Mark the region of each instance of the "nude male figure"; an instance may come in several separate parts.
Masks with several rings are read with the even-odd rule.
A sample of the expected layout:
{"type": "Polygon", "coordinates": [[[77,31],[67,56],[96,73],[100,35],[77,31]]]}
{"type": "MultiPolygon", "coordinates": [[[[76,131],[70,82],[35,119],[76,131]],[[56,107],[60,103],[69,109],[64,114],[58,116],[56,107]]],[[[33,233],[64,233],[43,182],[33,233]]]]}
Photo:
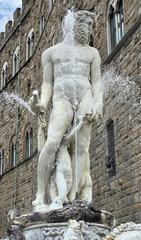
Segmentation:
{"type": "MultiPolygon", "coordinates": [[[[75,119],[90,114],[95,117],[102,113],[103,103],[103,94],[101,80],[100,64],[101,62],[99,54],[97,50],[89,46],[88,44],[92,30],[93,21],[90,15],[85,11],[79,11],[75,14],[74,35],[74,44],[69,43],[64,41],[48,49],[46,49],[42,55],[43,76],[43,80],[40,103],[37,105],[41,110],[46,111],[50,100],[52,97],[53,106],[49,121],[48,128],[47,139],[39,157],[38,166],[38,188],[36,198],[33,204],[35,206],[44,205],[46,188],[49,182],[50,173],[54,166],[56,154],[59,148],[64,135],[74,120],[74,111],[75,113],[75,119]]],[[[92,183],[90,175],[89,147],[90,141],[91,123],[85,123],[77,133],[77,147],[72,148],[72,169],[76,171],[73,172],[73,181],[71,190],[69,196],[69,200],[73,201],[76,197],[76,193],[79,191],[82,198],[87,201],[92,201],[92,183]],[[86,189],[82,190],[84,185],[88,187],[88,192],[86,189]],[[77,164],[76,161],[76,148],[77,150],[77,164]]]]}

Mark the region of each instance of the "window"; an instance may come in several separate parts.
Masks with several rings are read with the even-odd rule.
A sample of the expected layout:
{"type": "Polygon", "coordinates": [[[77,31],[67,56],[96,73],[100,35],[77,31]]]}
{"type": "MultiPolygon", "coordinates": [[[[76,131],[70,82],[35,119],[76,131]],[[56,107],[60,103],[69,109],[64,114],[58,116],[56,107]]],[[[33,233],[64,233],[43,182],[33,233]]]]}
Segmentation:
{"type": "Polygon", "coordinates": [[[26,44],[26,60],[27,60],[32,56],[34,48],[34,39],[35,41],[34,36],[34,29],[32,28],[29,33],[27,37],[26,44]]]}
{"type": "Polygon", "coordinates": [[[41,16],[40,21],[40,35],[41,35],[44,29],[45,25],[45,20],[44,16],[41,16]]]}
{"type": "Polygon", "coordinates": [[[1,147],[0,150],[0,175],[4,174],[3,173],[4,161],[4,151],[1,147]]]}
{"type": "Polygon", "coordinates": [[[51,10],[55,1],[56,0],[49,0],[49,9],[51,10]]]}
{"type": "Polygon", "coordinates": [[[20,50],[19,46],[17,47],[16,48],[13,55],[13,75],[14,75],[18,72],[20,64],[20,50]]]}
{"type": "Polygon", "coordinates": [[[123,0],[114,0],[110,1],[108,12],[108,48],[109,54],[112,50],[122,38],[124,35],[124,15],[123,4],[123,0]]]}
{"type": "Polygon", "coordinates": [[[109,177],[110,176],[112,176],[116,174],[116,168],[115,153],[115,139],[114,126],[114,122],[111,118],[110,121],[109,119],[106,126],[107,130],[107,136],[108,152],[107,162],[106,164],[109,177]]]}
{"type": "Polygon", "coordinates": [[[16,145],[15,141],[12,141],[11,144],[11,166],[12,168],[16,166],[16,145]]]}
{"type": "Polygon", "coordinates": [[[25,158],[27,159],[31,157],[33,152],[33,130],[31,127],[31,129],[26,131],[25,142],[25,158]]]}
{"type": "Polygon", "coordinates": [[[8,80],[8,65],[6,61],[3,65],[1,73],[1,80],[0,89],[2,89],[6,84],[8,80]]]}
{"type": "Polygon", "coordinates": [[[117,5],[117,16],[118,20],[117,18],[118,24],[118,39],[120,42],[121,39],[124,35],[124,13],[123,4],[123,0],[120,0],[117,5]]]}
{"type": "Polygon", "coordinates": [[[110,7],[110,12],[109,19],[110,33],[111,48],[112,50],[116,44],[116,21],[115,16],[114,9],[111,5],[110,7]]]}

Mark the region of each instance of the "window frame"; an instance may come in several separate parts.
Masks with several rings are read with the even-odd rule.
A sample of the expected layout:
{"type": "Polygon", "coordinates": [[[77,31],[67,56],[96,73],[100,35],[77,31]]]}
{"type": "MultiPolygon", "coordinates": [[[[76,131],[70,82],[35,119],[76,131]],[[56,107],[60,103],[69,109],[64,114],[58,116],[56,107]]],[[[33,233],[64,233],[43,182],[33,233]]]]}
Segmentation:
{"type": "Polygon", "coordinates": [[[10,168],[12,168],[12,169],[16,167],[17,165],[17,151],[16,140],[16,136],[15,135],[11,138],[10,145],[10,168]]]}
{"type": "Polygon", "coordinates": [[[20,65],[20,48],[18,45],[15,49],[14,53],[13,54],[13,76],[19,71],[20,65]],[[16,58],[16,63],[15,61],[16,58]]]}
{"type": "Polygon", "coordinates": [[[1,80],[0,89],[2,90],[5,86],[7,84],[8,78],[8,63],[6,62],[4,62],[1,72],[1,80]]]}
{"type": "Polygon", "coordinates": [[[49,11],[51,11],[53,6],[55,2],[55,0],[48,0],[49,2],[49,11]]]}
{"type": "Polygon", "coordinates": [[[26,61],[28,61],[28,60],[33,54],[34,50],[35,36],[34,28],[31,28],[27,36],[26,41],[26,61]]]}
{"type": "Polygon", "coordinates": [[[124,28],[124,0],[110,0],[108,5],[107,18],[107,41],[108,53],[109,55],[112,51],[120,41],[123,37],[125,33],[124,28]],[[111,16],[112,16],[114,20],[113,25],[115,29],[115,33],[113,38],[113,32],[111,30],[111,16]],[[111,13],[111,9],[113,10],[112,15],[111,13]],[[112,43],[112,39],[116,39],[113,41],[112,43]],[[122,18],[121,16],[122,14],[122,18]]]}
{"type": "Polygon", "coordinates": [[[25,132],[25,138],[24,151],[25,159],[28,159],[32,157],[33,153],[33,129],[32,127],[28,127],[25,132]]]}
{"type": "Polygon", "coordinates": [[[114,120],[111,118],[107,120],[106,125],[107,141],[107,150],[106,165],[109,178],[110,177],[114,176],[115,174],[116,176],[116,158],[115,145],[116,147],[115,138],[115,127],[114,120]]]}
{"type": "Polygon", "coordinates": [[[45,27],[45,18],[43,14],[40,18],[40,35],[41,35],[45,27]]]}
{"type": "Polygon", "coordinates": [[[4,150],[1,146],[0,148],[0,176],[2,176],[4,172],[4,150]]]}

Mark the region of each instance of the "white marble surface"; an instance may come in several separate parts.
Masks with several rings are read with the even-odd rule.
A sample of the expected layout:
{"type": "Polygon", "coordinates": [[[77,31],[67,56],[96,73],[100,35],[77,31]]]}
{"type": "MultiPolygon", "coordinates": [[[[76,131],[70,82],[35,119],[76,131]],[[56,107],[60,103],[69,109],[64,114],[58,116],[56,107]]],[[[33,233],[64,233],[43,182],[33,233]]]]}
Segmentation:
{"type": "Polygon", "coordinates": [[[40,137],[38,137],[38,143],[40,150],[40,154],[38,162],[38,188],[35,201],[33,202],[34,212],[39,211],[45,207],[45,211],[60,208],[62,207],[64,202],[68,200],[73,201],[78,194],[79,198],[88,202],[92,202],[92,182],[90,172],[90,164],[89,153],[90,137],[92,121],[97,119],[102,115],[103,103],[103,92],[101,80],[101,73],[100,68],[101,60],[98,51],[94,47],[90,47],[88,43],[91,35],[93,22],[93,14],[87,11],[79,11],[76,13],[69,13],[66,17],[63,23],[65,37],[64,41],[45,50],[42,55],[43,79],[41,94],[41,98],[35,103],[35,96],[31,98],[30,105],[37,111],[40,125],[39,129],[40,137]],[[52,201],[51,207],[45,206],[46,199],[45,198],[46,190],[49,185],[53,167],[55,167],[55,162],[57,165],[55,175],[51,184],[50,196],[52,201]],[[44,134],[45,117],[47,112],[48,107],[51,97],[53,105],[48,124],[47,139],[45,139],[44,134]],[[86,119],[80,125],[74,133],[74,136],[67,142],[65,136],[79,123],[80,119],[86,119]]]}

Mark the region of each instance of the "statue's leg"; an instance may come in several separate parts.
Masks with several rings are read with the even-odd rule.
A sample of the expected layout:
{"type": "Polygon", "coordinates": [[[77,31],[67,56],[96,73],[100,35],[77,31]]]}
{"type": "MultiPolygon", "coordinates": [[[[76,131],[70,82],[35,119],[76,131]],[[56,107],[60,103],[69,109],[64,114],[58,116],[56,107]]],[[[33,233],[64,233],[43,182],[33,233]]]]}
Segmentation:
{"type": "Polygon", "coordinates": [[[50,188],[50,196],[52,203],[54,200],[58,195],[57,187],[55,177],[56,179],[55,172],[52,177],[51,175],[50,188]]]}
{"type": "MultiPolygon", "coordinates": [[[[42,124],[38,123],[38,137],[37,135],[38,143],[38,152],[40,153],[46,141],[45,136],[45,131],[44,133],[45,129],[40,125],[42,124]]],[[[38,121],[39,123],[39,120],[38,121]]]]}
{"type": "Polygon", "coordinates": [[[72,175],[71,160],[70,156],[68,152],[67,145],[64,144],[59,151],[57,159],[57,165],[56,178],[56,182],[58,193],[58,199],[60,199],[63,204],[65,200],[66,200],[68,192],[69,192],[72,184],[72,175]]]}
{"type": "Polygon", "coordinates": [[[90,136],[91,126],[88,124],[84,123],[84,124],[79,131],[75,140],[75,143],[77,140],[77,148],[75,144],[73,145],[72,158],[72,162],[73,180],[72,187],[69,196],[69,200],[72,201],[76,198],[76,193],[78,193],[82,191],[82,189],[86,183],[86,175],[88,180],[88,176],[90,176],[89,159],[89,148],[90,136]],[[84,180],[85,178],[85,182],[83,183],[82,184],[82,179],[84,180]]]}
{"type": "Polygon", "coordinates": [[[56,152],[57,151],[59,147],[64,134],[67,130],[71,123],[73,118],[73,111],[71,105],[68,101],[63,99],[62,101],[58,101],[53,104],[53,109],[50,117],[48,129],[47,140],[40,154],[38,162],[38,174],[37,181],[38,187],[37,192],[36,199],[33,203],[33,205],[39,205],[44,203],[45,197],[45,193],[46,187],[48,184],[51,172],[54,167],[55,158],[56,152]]]}
{"type": "MultiPolygon", "coordinates": [[[[90,195],[88,196],[87,200],[91,201],[92,195],[92,183],[90,173],[90,166],[89,153],[90,137],[91,129],[91,125],[89,122],[85,122],[80,129],[75,137],[74,141],[75,143],[73,147],[72,161],[73,179],[72,187],[69,196],[69,200],[72,201],[76,198],[76,193],[81,193],[81,197],[83,194],[83,199],[87,199],[84,193],[84,186],[87,185],[88,187],[86,193],[86,194],[90,195]],[[84,180],[85,179],[84,183],[82,180],[84,180]],[[77,147],[76,145],[77,142],[77,147]]],[[[77,113],[77,118],[80,116],[85,116],[89,108],[89,100],[86,99],[80,103],[77,113]]]]}
{"type": "Polygon", "coordinates": [[[84,200],[88,202],[91,202],[92,200],[92,179],[90,173],[90,161],[89,154],[88,150],[85,154],[85,162],[84,171],[82,175],[82,179],[81,179],[79,187],[80,195],[80,199],[84,200]]]}

